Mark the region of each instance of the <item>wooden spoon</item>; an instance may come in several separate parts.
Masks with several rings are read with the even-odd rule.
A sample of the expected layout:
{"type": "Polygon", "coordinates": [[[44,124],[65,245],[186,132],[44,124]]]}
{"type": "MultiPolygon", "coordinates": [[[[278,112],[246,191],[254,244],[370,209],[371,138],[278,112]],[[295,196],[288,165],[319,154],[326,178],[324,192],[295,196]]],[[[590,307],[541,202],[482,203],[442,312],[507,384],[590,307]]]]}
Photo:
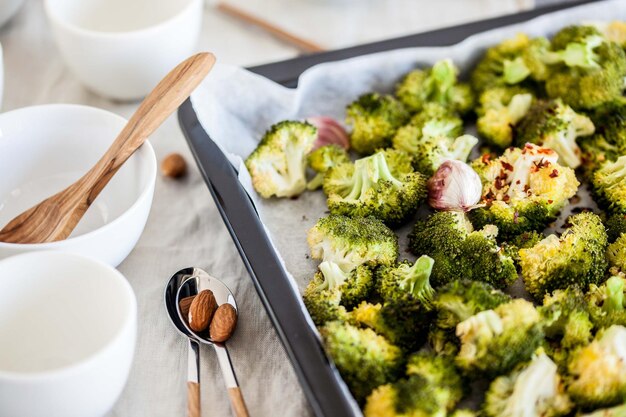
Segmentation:
{"type": "Polygon", "coordinates": [[[71,233],[92,203],[118,170],[126,161],[165,120],[183,103],[211,70],[215,62],[215,57],[209,53],[199,53],[185,60],[166,75],[144,100],[102,158],[81,178],[62,191],[48,198],[11,220],[0,232],[0,241],[11,243],[38,243],[51,242],[66,239],[71,233]]]}

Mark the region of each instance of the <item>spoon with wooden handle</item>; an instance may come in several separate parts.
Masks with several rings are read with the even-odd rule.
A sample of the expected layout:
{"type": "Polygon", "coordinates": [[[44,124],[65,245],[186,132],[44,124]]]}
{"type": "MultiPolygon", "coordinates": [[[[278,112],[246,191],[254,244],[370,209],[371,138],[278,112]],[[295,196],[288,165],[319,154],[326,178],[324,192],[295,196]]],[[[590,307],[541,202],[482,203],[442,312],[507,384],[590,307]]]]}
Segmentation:
{"type": "Polygon", "coordinates": [[[159,83],[145,98],[111,146],[98,162],[81,178],[62,191],[48,198],[11,220],[0,232],[0,241],[11,243],[38,243],[51,242],[66,239],[71,233],[92,203],[118,170],[127,160],[164,121],[184,102],[210,71],[215,62],[215,57],[210,53],[199,53],[182,62],[169,73],[159,83]]]}

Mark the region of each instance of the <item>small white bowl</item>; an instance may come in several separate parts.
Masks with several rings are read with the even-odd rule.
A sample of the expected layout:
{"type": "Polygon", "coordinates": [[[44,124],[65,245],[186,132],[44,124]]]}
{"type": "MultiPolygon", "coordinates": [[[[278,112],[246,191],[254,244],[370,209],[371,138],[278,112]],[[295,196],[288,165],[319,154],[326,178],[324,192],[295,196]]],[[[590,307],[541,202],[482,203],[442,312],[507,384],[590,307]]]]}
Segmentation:
{"type": "MultiPolygon", "coordinates": [[[[18,214],[71,184],[93,166],[115,139],[126,123],[124,118],[104,110],[78,105],[55,104],[24,108],[0,114],[0,209],[0,228],[6,224],[18,214]]],[[[157,171],[156,157],[150,143],[146,142],[121,168],[93,203],[70,237],[64,241],[36,244],[17,244],[0,242],[0,259],[20,253],[43,250],[61,250],[95,258],[113,266],[120,264],[135,246],[145,226],[152,202],[157,171]]]]}
{"type": "Polygon", "coordinates": [[[18,12],[24,1],[25,0],[0,0],[0,27],[3,26],[18,12]]]}
{"type": "Polygon", "coordinates": [[[203,10],[203,0],[45,0],[45,9],[60,51],[67,65],[84,85],[93,91],[106,97],[122,100],[134,100],[144,96],[175,66],[193,53],[200,32],[203,10]]]}
{"type": "Polygon", "coordinates": [[[137,304],[132,288],[123,276],[113,268],[103,263],[76,255],[57,252],[39,252],[16,256],[0,261],[0,338],[2,345],[0,352],[0,416],[28,417],[101,417],[112,408],[124,388],[134,356],[137,328],[137,304]]]}

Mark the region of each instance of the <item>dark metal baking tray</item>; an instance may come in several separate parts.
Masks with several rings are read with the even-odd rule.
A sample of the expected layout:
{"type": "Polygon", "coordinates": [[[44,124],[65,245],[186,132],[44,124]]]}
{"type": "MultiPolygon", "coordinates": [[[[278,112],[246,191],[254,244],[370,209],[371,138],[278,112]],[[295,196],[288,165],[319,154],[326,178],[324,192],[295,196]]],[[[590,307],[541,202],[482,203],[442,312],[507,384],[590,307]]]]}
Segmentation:
{"type": "MultiPolygon", "coordinates": [[[[311,406],[317,416],[347,417],[361,415],[359,409],[336,370],[327,359],[319,339],[299,301],[294,295],[293,288],[285,271],[267,236],[249,196],[238,181],[236,170],[202,127],[189,100],[180,107],[178,114],[179,122],[201,173],[212,195],[271,320],[285,348],[311,406]]],[[[376,52],[407,47],[452,45],[473,34],[499,27],[526,21],[542,14],[592,2],[580,1],[530,11],[399,38],[343,49],[305,56],[281,62],[253,67],[248,69],[288,87],[296,87],[299,75],[309,67],[323,62],[334,61],[376,52]]]]}

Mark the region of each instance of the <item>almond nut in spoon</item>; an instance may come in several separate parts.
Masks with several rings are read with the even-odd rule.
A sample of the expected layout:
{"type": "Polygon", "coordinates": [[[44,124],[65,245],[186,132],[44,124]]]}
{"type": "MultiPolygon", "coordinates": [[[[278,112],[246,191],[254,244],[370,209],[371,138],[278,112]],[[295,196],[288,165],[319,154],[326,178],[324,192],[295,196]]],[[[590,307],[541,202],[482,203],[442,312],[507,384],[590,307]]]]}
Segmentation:
{"type": "Polygon", "coordinates": [[[248,417],[247,409],[232,366],[226,345],[222,340],[226,340],[232,335],[236,328],[238,312],[234,296],[226,286],[220,281],[199,268],[188,268],[183,270],[188,276],[179,287],[176,296],[176,303],[180,320],[190,336],[201,343],[212,346],[216,353],[231,402],[235,417],[248,417]],[[204,290],[210,290],[219,306],[215,312],[208,331],[197,332],[192,329],[180,308],[181,300],[194,295],[194,302],[204,290]],[[212,331],[217,333],[218,340],[209,335],[212,331]]]}
{"type": "Polygon", "coordinates": [[[214,314],[218,308],[215,298],[211,290],[203,290],[197,295],[196,295],[190,305],[188,315],[188,323],[192,330],[196,332],[202,332],[211,324],[214,314]]]}

